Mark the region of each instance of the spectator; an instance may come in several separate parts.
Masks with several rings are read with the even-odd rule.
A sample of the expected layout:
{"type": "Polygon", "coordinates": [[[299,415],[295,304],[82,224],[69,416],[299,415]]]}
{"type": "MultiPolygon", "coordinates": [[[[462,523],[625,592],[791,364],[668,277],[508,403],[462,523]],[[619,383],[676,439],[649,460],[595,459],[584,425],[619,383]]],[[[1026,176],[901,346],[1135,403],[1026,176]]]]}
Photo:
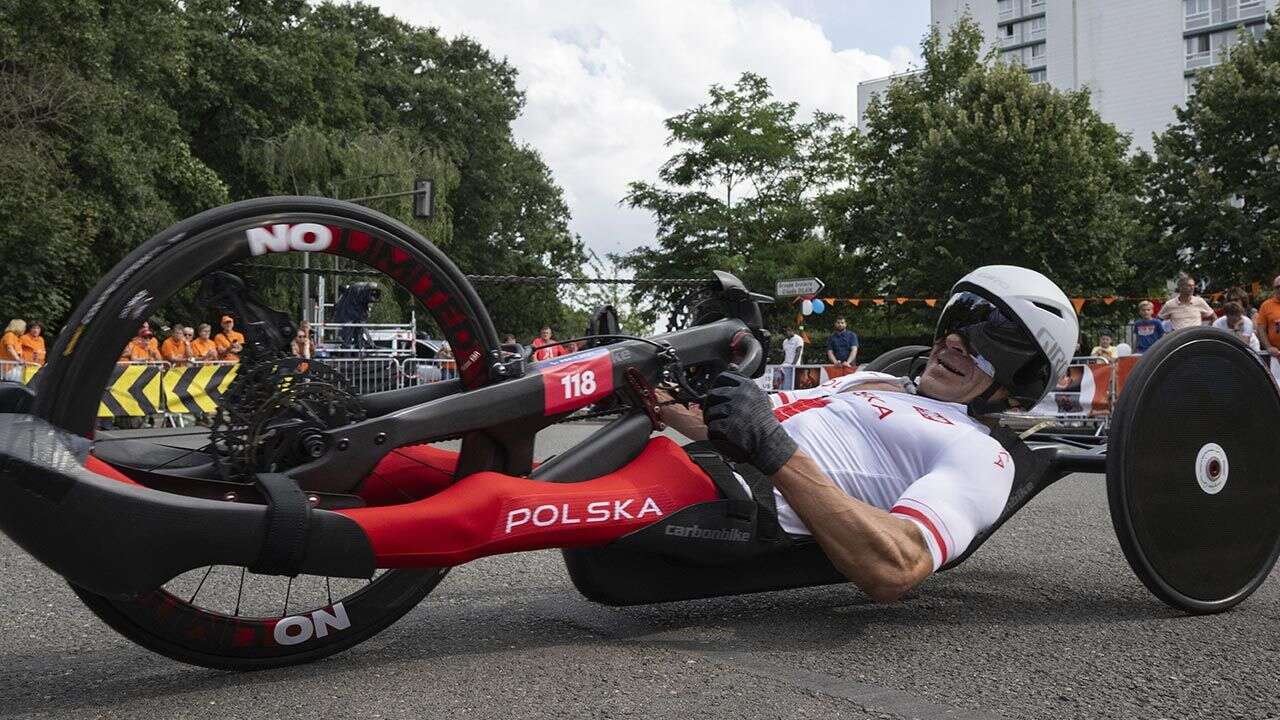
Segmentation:
{"type": "Polygon", "coordinates": [[[1091,356],[1101,358],[1108,363],[1114,363],[1118,356],[1118,349],[1112,345],[1113,339],[1109,330],[1104,330],[1100,333],[1099,340],[1099,345],[1094,347],[1091,352],[1091,356]]]}
{"type": "Polygon", "coordinates": [[[1177,295],[1169,299],[1162,307],[1159,314],[1159,318],[1169,320],[1173,330],[1198,326],[1214,320],[1216,316],[1206,301],[1198,295],[1193,295],[1195,284],[1191,277],[1183,272],[1177,279],[1177,295]]]}
{"type": "Polygon", "coordinates": [[[8,324],[4,333],[0,338],[0,379],[15,382],[23,382],[23,363],[21,338],[26,331],[26,322],[20,319],[12,319],[8,324]]]}
{"type": "Polygon", "coordinates": [[[437,352],[436,357],[439,361],[441,371],[443,379],[451,379],[456,377],[456,362],[450,344],[445,341],[437,352]]]}
{"type": "Polygon", "coordinates": [[[1256,308],[1253,307],[1251,299],[1247,291],[1242,286],[1234,286],[1226,291],[1224,298],[1225,302],[1237,301],[1241,306],[1245,317],[1252,321],[1257,312],[1256,308]]]}
{"type": "Polygon", "coordinates": [[[835,332],[828,338],[827,349],[828,359],[833,366],[851,367],[855,365],[859,341],[857,335],[852,331],[847,329],[847,323],[845,317],[837,317],[835,321],[835,332]]]}
{"type": "Polygon", "coordinates": [[[26,332],[19,339],[24,362],[37,367],[44,366],[46,359],[46,347],[43,335],[43,324],[38,321],[33,321],[27,324],[26,332]]]}
{"type": "Polygon", "coordinates": [[[153,362],[162,360],[158,344],[153,335],[149,322],[143,320],[137,333],[126,346],[120,355],[119,362],[153,362]]]}
{"type": "Polygon", "coordinates": [[[1165,333],[1164,326],[1161,321],[1153,319],[1153,303],[1144,299],[1138,305],[1139,319],[1133,323],[1135,338],[1135,352],[1140,354],[1149,350],[1165,333]]]}
{"type": "Polygon", "coordinates": [[[295,337],[291,343],[291,348],[293,355],[306,359],[311,359],[313,354],[314,347],[309,335],[308,329],[304,329],[305,322],[299,326],[295,334],[295,337]]]}
{"type": "Polygon", "coordinates": [[[1263,302],[1254,318],[1255,332],[1262,350],[1270,355],[1269,366],[1274,377],[1280,382],[1280,275],[1273,280],[1273,291],[1271,296],[1263,302]]]}
{"type": "MultiPolygon", "coordinates": [[[[216,361],[218,357],[218,351],[216,342],[210,338],[211,326],[207,323],[202,323],[197,328],[198,336],[191,339],[191,345],[194,359],[203,362],[216,361]]],[[[191,329],[186,327],[185,332],[187,337],[191,337],[191,329]]]]}
{"type": "Polygon", "coordinates": [[[1233,300],[1224,304],[1224,316],[1214,321],[1213,327],[1233,333],[1243,342],[1255,350],[1260,350],[1260,345],[1258,339],[1254,332],[1254,324],[1245,314],[1243,308],[1238,301],[1233,300]]]}
{"type": "Polygon", "coordinates": [[[502,345],[504,357],[525,357],[526,349],[519,343],[513,334],[509,333],[505,335],[502,345]]]}
{"type": "Polygon", "coordinates": [[[299,330],[305,333],[314,354],[315,348],[319,346],[319,341],[312,329],[310,322],[306,320],[302,320],[299,325],[299,330]]]}
{"type": "Polygon", "coordinates": [[[553,336],[552,330],[548,325],[541,328],[539,336],[534,338],[531,343],[533,350],[533,361],[540,361],[548,360],[565,354],[564,346],[560,345],[553,345],[556,341],[553,336]]]}
{"type": "Polygon", "coordinates": [[[782,344],[783,352],[783,365],[797,365],[802,363],[804,340],[791,326],[784,328],[785,339],[782,344]]]}
{"type": "Polygon", "coordinates": [[[234,319],[228,315],[224,315],[221,319],[222,330],[214,339],[217,349],[219,359],[230,362],[238,362],[240,352],[242,352],[245,340],[244,335],[234,329],[234,319]]]}
{"type": "Polygon", "coordinates": [[[161,344],[160,351],[162,358],[176,366],[185,366],[194,356],[194,352],[186,333],[187,328],[178,322],[172,326],[170,337],[161,344]]]}

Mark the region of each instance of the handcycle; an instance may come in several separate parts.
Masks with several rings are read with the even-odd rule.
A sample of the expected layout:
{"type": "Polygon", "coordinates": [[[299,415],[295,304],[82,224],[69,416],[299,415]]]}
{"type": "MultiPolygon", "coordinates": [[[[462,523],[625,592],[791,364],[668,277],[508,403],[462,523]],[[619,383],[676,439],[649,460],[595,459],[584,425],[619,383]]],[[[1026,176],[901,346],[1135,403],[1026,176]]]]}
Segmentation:
{"type": "MultiPolygon", "coordinates": [[[[314,661],[373,637],[422,600],[456,566],[487,555],[559,547],[575,587],[588,599],[613,605],[656,603],[844,582],[814,541],[778,529],[768,480],[748,466],[730,464],[705,445],[680,446],[662,435],[658,387],[689,403],[725,368],[756,376],[763,370],[768,339],[758,305],[768,301],[725,272],[709,279],[691,327],[645,338],[622,335],[605,312],[581,351],[534,365],[502,345],[475,290],[444,254],[408,227],[367,208],[327,199],[288,197],[241,202],[199,214],[146,241],[109,273],[68,320],[33,391],[8,386],[0,397],[0,528],[28,552],[67,579],[76,595],[108,625],[144,647],[184,662],[241,671],[314,661]],[[258,297],[249,278],[293,269],[286,259],[299,251],[347,258],[419,304],[454,348],[458,379],[356,396],[331,367],[281,354],[294,329],[289,317],[258,297]],[[207,442],[192,449],[159,434],[128,437],[95,429],[95,415],[116,354],[144,318],[175,302],[240,319],[249,349],[218,408],[207,442]],[[533,456],[537,432],[591,408],[611,410],[613,418],[572,448],[539,464],[533,456]],[[283,603],[250,608],[246,585],[283,585],[283,603]]],[[[1199,329],[1173,334],[1140,361],[1115,409],[1105,446],[1045,433],[1024,439],[1005,429],[992,430],[1016,461],[1014,488],[1000,520],[943,569],[957,566],[1039,491],[1072,472],[1105,472],[1112,520],[1128,563],[1157,598],[1188,613],[1217,613],[1240,603],[1265,580],[1280,551],[1280,487],[1271,473],[1280,457],[1267,435],[1280,419],[1280,397],[1266,372],[1231,335],[1199,329]],[[1243,411],[1255,420],[1247,427],[1235,422],[1243,411]]],[[[910,375],[921,357],[906,348],[867,367],[910,375]]]]}

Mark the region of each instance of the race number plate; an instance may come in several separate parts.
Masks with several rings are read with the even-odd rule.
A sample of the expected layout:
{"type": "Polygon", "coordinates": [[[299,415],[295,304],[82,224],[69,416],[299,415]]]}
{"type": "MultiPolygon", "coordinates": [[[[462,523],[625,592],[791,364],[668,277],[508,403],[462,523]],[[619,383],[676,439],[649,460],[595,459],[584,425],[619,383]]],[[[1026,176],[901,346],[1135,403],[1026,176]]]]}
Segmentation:
{"type": "Polygon", "coordinates": [[[544,411],[547,416],[563,413],[585,406],[610,395],[613,391],[613,369],[611,356],[607,348],[598,348],[537,363],[544,382],[544,411]]]}

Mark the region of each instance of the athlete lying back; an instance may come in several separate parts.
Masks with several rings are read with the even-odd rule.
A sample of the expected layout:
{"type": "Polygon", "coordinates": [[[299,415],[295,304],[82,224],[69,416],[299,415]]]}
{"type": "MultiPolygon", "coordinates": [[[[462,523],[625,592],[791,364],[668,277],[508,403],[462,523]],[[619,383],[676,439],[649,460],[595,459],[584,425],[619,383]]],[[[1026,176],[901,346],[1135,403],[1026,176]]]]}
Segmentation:
{"type": "Polygon", "coordinates": [[[666,417],[674,428],[692,439],[707,439],[730,460],[751,463],[771,478],[782,528],[792,534],[812,534],[838,570],[875,599],[885,601],[900,597],[947,561],[963,552],[977,534],[995,523],[1007,502],[1014,473],[1013,462],[979,417],[1014,406],[1032,408],[1064,371],[1078,333],[1076,313],[1066,296],[1051,280],[1032,270],[1009,266],[984,266],[957,283],[939,321],[926,367],[916,387],[882,373],[856,373],[810,391],[800,391],[774,401],[749,379],[727,372],[718,377],[701,411],[671,405],[666,417]]]}

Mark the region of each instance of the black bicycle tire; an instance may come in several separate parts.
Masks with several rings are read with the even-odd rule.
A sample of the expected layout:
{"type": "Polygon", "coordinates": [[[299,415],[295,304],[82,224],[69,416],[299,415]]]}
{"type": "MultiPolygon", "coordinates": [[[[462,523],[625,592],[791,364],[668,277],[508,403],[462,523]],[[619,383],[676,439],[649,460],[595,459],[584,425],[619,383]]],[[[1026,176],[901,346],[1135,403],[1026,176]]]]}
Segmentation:
{"type": "MultiPolygon", "coordinates": [[[[858,368],[864,371],[889,372],[896,372],[896,367],[902,363],[917,357],[921,357],[921,366],[923,366],[923,361],[928,354],[931,348],[924,345],[908,345],[895,348],[885,352],[858,368]]],[[[915,363],[909,363],[906,369],[910,368],[915,363]]]]}
{"type": "Polygon", "coordinates": [[[1231,609],[1251,596],[1268,578],[1280,555],[1280,544],[1275,545],[1250,581],[1229,596],[1214,600],[1193,597],[1170,584],[1158,572],[1142,548],[1131,522],[1125,520],[1130,511],[1125,489],[1117,479],[1126,471],[1126,465],[1137,458],[1129,449],[1135,441],[1139,417],[1136,410],[1153,379],[1176,354],[1185,353],[1188,346],[1208,343],[1227,348],[1239,358],[1244,366],[1255,371],[1269,390],[1268,399],[1273,409],[1280,408],[1280,398],[1264,367],[1258,363],[1247,346],[1230,334],[1200,326],[1182,329],[1165,336],[1142,357],[1125,381],[1125,391],[1119,395],[1112,416],[1106,461],[1108,507],[1113,528],[1125,559],[1135,575],[1152,594],[1171,608],[1195,615],[1217,614],[1231,609]]]}
{"type": "MultiPolygon", "coordinates": [[[[216,208],[183,221],[143,243],[107,274],[70,318],[51,351],[33,405],[33,413],[68,431],[83,433],[91,426],[98,399],[71,391],[70,382],[79,390],[105,374],[92,363],[112,364],[130,324],[136,329],[137,319],[124,313],[130,300],[149,290],[153,277],[168,267],[185,265],[181,252],[196,242],[216,243],[219,236],[234,237],[233,230],[219,235],[222,229],[273,219],[328,217],[378,233],[377,237],[400,244],[464,310],[468,331],[481,348],[482,362],[497,345],[497,337],[483,304],[464,276],[440,250],[407,226],[365,207],[323,198],[282,197],[251,200],[216,208]]],[[[109,598],[75,586],[72,590],[97,617],[130,640],[150,650],[182,662],[225,670],[257,670],[311,662],[347,649],[376,635],[417,605],[443,578],[448,568],[388,571],[350,598],[371,592],[360,605],[359,622],[324,641],[299,645],[296,652],[273,648],[273,654],[254,656],[216,653],[174,640],[155,619],[155,628],[139,620],[143,602],[155,602],[154,593],[127,599],[109,598]]],[[[206,614],[210,626],[267,619],[232,618],[187,604],[191,611],[206,614]]],[[[155,305],[168,298],[157,292],[150,298],[155,305]]],[[[166,281],[165,287],[183,283],[166,281]]]]}

